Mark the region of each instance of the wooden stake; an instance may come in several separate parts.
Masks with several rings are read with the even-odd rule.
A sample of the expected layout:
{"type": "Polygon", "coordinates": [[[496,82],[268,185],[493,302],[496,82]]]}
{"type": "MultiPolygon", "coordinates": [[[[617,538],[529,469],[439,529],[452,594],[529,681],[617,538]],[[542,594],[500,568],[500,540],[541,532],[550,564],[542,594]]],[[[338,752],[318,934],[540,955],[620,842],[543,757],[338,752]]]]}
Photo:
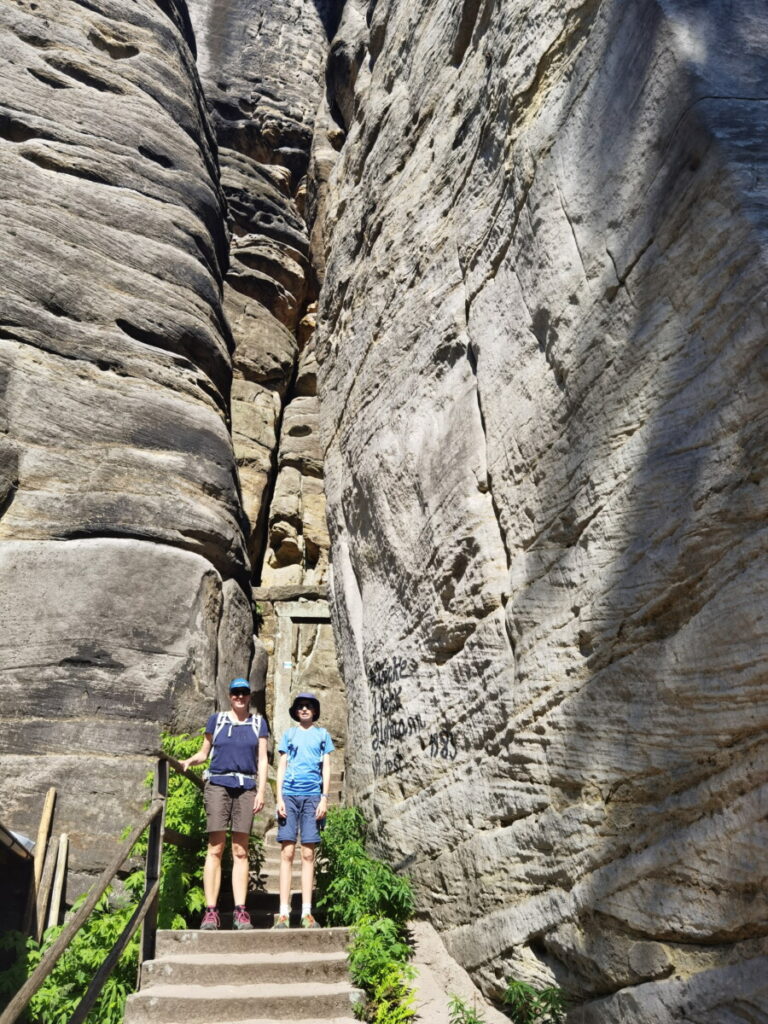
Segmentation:
{"type": "Polygon", "coordinates": [[[38,889],[40,884],[56,798],[56,789],[52,786],[47,792],[44,803],[34,853],[33,879],[29,890],[23,925],[23,931],[25,935],[37,934],[37,922],[32,920],[36,909],[38,889]]]}
{"type": "Polygon", "coordinates": [[[68,837],[67,833],[62,833],[59,839],[56,867],[47,926],[49,928],[59,923],[60,910],[68,859],[68,837]]]}

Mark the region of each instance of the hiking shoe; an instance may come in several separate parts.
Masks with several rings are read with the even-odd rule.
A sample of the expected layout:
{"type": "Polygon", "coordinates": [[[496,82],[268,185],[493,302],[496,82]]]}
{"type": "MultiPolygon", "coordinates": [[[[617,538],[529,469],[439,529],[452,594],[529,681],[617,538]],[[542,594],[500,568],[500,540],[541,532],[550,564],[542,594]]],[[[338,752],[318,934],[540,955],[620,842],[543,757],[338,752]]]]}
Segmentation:
{"type": "Polygon", "coordinates": [[[236,930],[248,930],[253,928],[249,914],[245,907],[246,906],[236,906],[234,911],[233,920],[233,928],[236,930]]]}
{"type": "Polygon", "coordinates": [[[289,918],[286,914],[277,916],[273,925],[273,930],[280,929],[286,929],[290,927],[290,923],[289,918]]]}
{"type": "Polygon", "coordinates": [[[217,908],[213,907],[211,908],[206,908],[206,910],[200,925],[200,930],[218,930],[220,927],[220,920],[217,908]]]}
{"type": "Polygon", "coordinates": [[[311,914],[301,917],[301,927],[308,929],[315,929],[320,927],[320,926],[313,916],[311,914]]]}

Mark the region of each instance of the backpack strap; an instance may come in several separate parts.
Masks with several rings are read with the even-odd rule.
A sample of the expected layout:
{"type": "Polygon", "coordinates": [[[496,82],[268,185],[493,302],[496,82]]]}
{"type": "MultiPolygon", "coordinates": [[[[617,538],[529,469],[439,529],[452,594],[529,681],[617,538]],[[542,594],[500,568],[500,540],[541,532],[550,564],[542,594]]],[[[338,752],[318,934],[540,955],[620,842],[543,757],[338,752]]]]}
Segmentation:
{"type": "Polygon", "coordinates": [[[215,745],[216,739],[226,723],[228,717],[226,712],[219,712],[217,716],[217,720],[212,738],[212,746],[215,745]]]}

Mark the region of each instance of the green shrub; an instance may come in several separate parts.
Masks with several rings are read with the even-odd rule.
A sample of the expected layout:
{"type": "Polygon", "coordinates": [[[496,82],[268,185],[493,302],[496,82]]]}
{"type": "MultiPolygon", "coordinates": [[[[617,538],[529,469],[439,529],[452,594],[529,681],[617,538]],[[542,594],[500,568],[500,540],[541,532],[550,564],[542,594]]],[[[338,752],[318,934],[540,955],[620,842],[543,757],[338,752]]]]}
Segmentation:
{"type": "Polygon", "coordinates": [[[414,1018],[416,1012],[413,1005],[415,995],[406,982],[411,976],[406,965],[394,964],[383,976],[373,991],[369,1002],[361,1007],[358,1003],[355,1009],[356,1016],[370,1024],[406,1024],[414,1018]]]}
{"type": "MultiPolygon", "coordinates": [[[[205,903],[202,880],[207,840],[205,812],[200,792],[194,784],[179,773],[170,768],[169,773],[165,817],[165,826],[198,843],[194,850],[164,842],[158,912],[158,927],[162,929],[183,929],[188,927],[190,918],[203,910],[205,903]]],[[[179,761],[197,752],[202,742],[203,729],[196,733],[176,735],[162,733],[162,750],[179,761]]],[[[143,892],[144,868],[130,875],[125,885],[137,893],[143,892]]],[[[134,854],[142,857],[146,855],[148,837],[146,832],[134,846],[134,854]]],[[[150,772],[144,783],[151,788],[154,776],[150,772]]]]}
{"type": "Polygon", "coordinates": [[[412,952],[404,934],[404,925],[413,913],[413,897],[410,884],[386,865],[370,857],[365,850],[366,821],[357,808],[336,808],[329,811],[319,852],[317,877],[318,903],[330,924],[351,926],[350,969],[353,979],[369,996],[368,1003],[355,1007],[356,1015],[370,1024],[404,1024],[414,1018],[413,994],[408,984],[414,973],[407,962],[412,952]]]}
{"type": "Polygon", "coordinates": [[[450,994],[449,1005],[450,1024],[485,1024],[484,1019],[478,1015],[475,1007],[470,1007],[466,1001],[455,994],[450,994]]]}
{"type": "Polygon", "coordinates": [[[562,1024],[567,1007],[567,999],[562,990],[556,987],[547,987],[540,989],[528,983],[511,979],[503,996],[503,1001],[515,1024],[562,1024]]]}
{"type": "MultiPolygon", "coordinates": [[[[31,1024],[66,1024],[85,993],[92,978],[119,937],[136,905],[114,906],[110,899],[108,890],[98,903],[29,1004],[27,1015],[31,1024]]],[[[137,933],[130,942],[104,986],[98,999],[86,1020],[88,1024],[121,1024],[126,996],[135,990],[138,961],[139,937],[137,933]]],[[[45,953],[56,940],[63,929],[63,925],[47,929],[40,943],[31,938],[25,940],[19,932],[4,935],[0,941],[3,949],[15,948],[16,959],[12,967],[0,974],[0,1006],[6,1005],[37,966],[45,953]]],[[[75,911],[86,899],[85,893],[72,905],[75,911]]]]}
{"type": "Polygon", "coordinates": [[[379,985],[395,963],[405,964],[411,955],[411,947],[405,940],[400,927],[391,918],[380,918],[369,915],[361,918],[352,928],[352,940],[349,952],[349,962],[350,972],[354,983],[372,992],[379,985]]]}
{"type": "Polygon", "coordinates": [[[402,926],[412,915],[414,907],[413,895],[409,882],[383,863],[370,857],[364,848],[365,820],[360,811],[354,808],[336,808],[329,811],[319,852],[317,876],[318,905],[324,912],[329,925],[352,925],[365,916],[389,917],[402,926]]]}

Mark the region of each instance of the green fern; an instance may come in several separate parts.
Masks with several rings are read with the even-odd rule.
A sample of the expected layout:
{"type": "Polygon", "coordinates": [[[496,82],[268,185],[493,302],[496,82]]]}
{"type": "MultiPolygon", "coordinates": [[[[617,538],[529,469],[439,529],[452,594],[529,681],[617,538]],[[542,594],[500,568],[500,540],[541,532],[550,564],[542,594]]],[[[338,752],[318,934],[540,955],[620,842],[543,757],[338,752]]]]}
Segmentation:
{"type": "Polygon", "coordinates": [[[449,1000],[449,1006],[450,1024],[485,1024],[484,1019],[476,1013],[476,1008],[470,1007],[466,1001],[455,994],[451,994],[449,1000]]]}
{"type": "Polygon", "coordinates": [[[562,1024],[567,1007],[567,998],[561,989],[553,986],[540,989],[526,982],[511,979],[503,996],[503,1000],[515,1024],[562,1024]]]}

